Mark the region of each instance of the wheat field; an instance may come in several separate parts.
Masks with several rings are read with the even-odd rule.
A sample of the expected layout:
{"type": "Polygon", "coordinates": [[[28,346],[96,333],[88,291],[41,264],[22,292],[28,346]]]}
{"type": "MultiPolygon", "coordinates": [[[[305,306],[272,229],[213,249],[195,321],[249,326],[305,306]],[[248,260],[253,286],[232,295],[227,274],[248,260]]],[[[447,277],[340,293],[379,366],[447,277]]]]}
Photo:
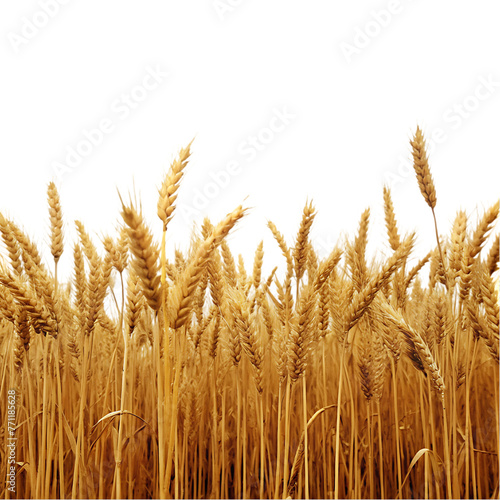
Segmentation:
{"type": "Polygon", "coordinates": [[[233,255],[225,238],[248,212],[241,205],[216,224],[205,218],[187,250],[168,260],[165,240],[178,192],[189,161],[191,144],[181,150],[159,188],[157,227],[148,227],[138,205],[122,198],[121,227],[112,237],[96,238],[77,220],[78,240],[71,244],[63,239],[63,213],[55,183],[48,185],[51,262],[16,222],[0,215],[0,229],[3,245],[0,256],[0,388],[2,497],[10,498],[499,498],[499,314],[498,295],[499,237],[494,228],[500,210],[498,201],[475,221],[459,210],[448,235],[440,235],[436,217],[437,196],[421,130],[417,128],[411,143],[416,178],[436,234],[436,246],[426,255],[416,255],[414,233],[404,234],[398,222],[388,186],[380,193],[385,213],[387,250],[370,260],[366,251],[371,210],[364,211],[352,240],[340,242],[325,259],[319,259],[309,234],[317,212],[311,202],[305,205],[294,241],[287,241],[273,222],[268,224],[282,255],[271,275],[263,275],[264,247],[257,241],[253,264],[233,255]],[[58,280],[57,266],[63,252],[72,253],[73,271],[69,281],[58,280]]]}

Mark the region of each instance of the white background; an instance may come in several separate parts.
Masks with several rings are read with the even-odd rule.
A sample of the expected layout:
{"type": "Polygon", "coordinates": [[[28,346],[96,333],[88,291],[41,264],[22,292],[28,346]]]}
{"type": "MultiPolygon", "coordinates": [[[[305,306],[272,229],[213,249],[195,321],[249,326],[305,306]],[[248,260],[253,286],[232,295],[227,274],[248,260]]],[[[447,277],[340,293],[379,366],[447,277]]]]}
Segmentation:
{"type": "Polygon", "coordinates": [[[257,243],[264,238],[268,270],[281,258],[265,222],[272,219],[291,244],[306,200],[312,199],[319,212],[312,231],[320,256],[325,256],[337,241],[354,234],[362,211],[371,206],[370,252],[383,255],[389,252],[383,225],[382,187],[391,184],[400,232],[418,231],[420,257],[435,245],[431,213],[421,196],[411,167],[409,141],[418,123],[431,143],[430,163],[438,195],[437,212],[440,231],[447,235],[457,209],[467,209],[472,222],[498,198],[500,117],[499,6],[497,1],[417,0],[346,1],[236,0],[205,1],[127,0],[3,0],[0,7],[1,60],[0,101],[0,211],[23,226],[41,246],[48,244],[47,183],[54,179],[61,193],[67,237],[62,266],[70,273],[75,219],[81,219],[97,240],[118,226],[120,205],[116,188],[124,195],[135,192],[158,238],[162,227],[156,216],[157,190],[172,159],[193,137],[192,158],[179,192],[179,210],[169,226],[169,248],[186,248],[193,222],[200,224],[206,214],[215,222],[242,202],[252,210],[229,240],[234,252],[244,254],[249,269],[257,243]],[[54,164],[64,164],[69,150],[81,147],[86,135],[106,120],[109,130],[79,163],[58,176],[54,164]],[[292,116],[279,132],[266,131],[278,111],[292,116]],[[153,90],[153,79],[145,79],[149,90],[140,88],[148,72],[167,73],[153,90]],[[231,176],[222,174],[229,162],[234,168],[231,176]],[[252,135],[263,140],[252,147],[252,135]]]}

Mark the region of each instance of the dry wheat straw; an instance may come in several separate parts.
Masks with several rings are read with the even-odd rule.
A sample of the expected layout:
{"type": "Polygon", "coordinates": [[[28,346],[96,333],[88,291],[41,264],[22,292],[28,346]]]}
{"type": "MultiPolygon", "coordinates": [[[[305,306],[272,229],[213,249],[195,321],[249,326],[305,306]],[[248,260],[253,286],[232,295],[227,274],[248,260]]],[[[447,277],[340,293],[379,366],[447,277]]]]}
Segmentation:
{"type": "Polygon", "coordinates": [[[81,222],[76,222],[78,240],[73,244],[73,269],[68,284],[55,276],[62,249],[62,214],[56,186],[49,184],[50,240],[45,252],[57,262],[55,267],[44,265],[45,253],[13,222],[0,215],[1,250],[0,263],[0,387],[15,387],[20,399],[16,436],[20,462],[15,468],[19,498],[287,498],[411,498],[492,498],[498,496],[500,425],[498,378],[499,350],[498,269],[498,235],[491,236],[500,207],[496,201],[473,228],[464,211],[458,211],[447,237],[438,235],[434,209],[437,199],[420,128],[412,144],[419,187],[433,212],[436,243],[427,255],[415,255],[414,235],[402,238],[388,187],[380,193],[390,254],[371,256],[368,234],[370,211],[365,210],[352,240],[342,241],[323,260],[310,234],[316,211],[306,203],[295,241],[289,246],[274,224],[268,225],[282,253],[276,263],[265,257],[263,243],[257,240],[253,265],[234,257],[226,237],[246,212],[240,206],[216,226],[205,218],[200,231],[193,233],[189,249],[166,247],[165,230],[173,214],[178,191],[189,156],[189,146],[181,151],[161,185],[157,209],[163,228],[162,246],[157,246],[138,204],[121,205],[125,225],[95,243],[81,222]],[[430,260],[429,283],[421,275],[430,260]],[[336,414],[324,410],[336,407],[336,414]]]}

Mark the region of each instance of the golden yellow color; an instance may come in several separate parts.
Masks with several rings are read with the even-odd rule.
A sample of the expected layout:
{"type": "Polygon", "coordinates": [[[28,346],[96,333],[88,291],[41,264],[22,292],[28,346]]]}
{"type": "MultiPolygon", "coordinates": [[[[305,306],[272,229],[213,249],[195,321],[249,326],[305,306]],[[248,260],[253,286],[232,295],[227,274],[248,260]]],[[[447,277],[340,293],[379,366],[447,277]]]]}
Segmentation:
{"type": "MultiPolygon", "coordinates": [[[[387,229],[386,253],[373,262],[366,256],[370,210],[364,210],[354,239],[331,249],[329,257],[320,260],[309,234],[316,213],[312,203],[306,203],[295,241],[288,242],[271,221],[268,225],[283,255],[270,275],[263,275],[266,248],[254,241],[255,259],[248,275],[244,261],[233,256],[225,237],[244,221],[246,210],[239,206],[217,224],[206,219],[187,252],[176,251],[172,260],[166,259],[165,236],[182,178],[187,172],[191,146],[182,149],[160,188],[157,227],[146,227],[140,208],[131,202],[122,206],[123,226],[97,246],[79,221],[77,243],[64,242],[75,263],[71,281],[58,283],[57,265],[63,251],[62,212],[55,184],[49,184],[50,250],[55,262],[45,265],[38,248],[15,222],[0,215],[0,234],[3,244],[0,260],[0,394],[5,402],[9,390],[16,390],[16,496],[26,498],[499,498],[499,381],[498,234],[490,236],[499,214],[498,202],[488,209],[476,226],[459,210],[449,236],[439,235],[434,211],[437,199],[421,132],[419,128],[411,143],[419,187],[433,214],[437,246],[424,256],[415,253],[415,235],[402,233],[388,187],[381,194],[387,229]]],[[[7,475],[7,405],[1,403],[0,468],[7,475]]],[[[0,495],[10,497],[2,480],[0,495]]]]}

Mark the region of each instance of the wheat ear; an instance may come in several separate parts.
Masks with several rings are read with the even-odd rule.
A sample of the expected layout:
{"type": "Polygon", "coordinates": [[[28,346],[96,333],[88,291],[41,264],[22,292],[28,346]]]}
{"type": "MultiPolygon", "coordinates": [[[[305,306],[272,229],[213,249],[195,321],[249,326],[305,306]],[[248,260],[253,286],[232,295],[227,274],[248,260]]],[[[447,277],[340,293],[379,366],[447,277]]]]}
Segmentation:
{"type": "Polygon", "coordinates": [[[258,246],[255,253],[253,270],[252,279],[252,283],[256,291],[260,287],[261,279],[263,260],[264,255],[263,246],[263,241],[261,241],[258,246]]]}
{"type": "Polygon", "coordinates": [[[460,210],[457,214],[454,221],[451,236],[451,250],[449,260],[449,266],[455,280],[459,277],[462,266],[462,257],[465,250],[466,233],[467,225],[467,217],[464,211],[460,210]]]}
{"type": "Polygon", "coordinates": [[[173,215],[175,208],[175,201],[177,197],[177,191],[178,189],[191,153],[190,148],[193,141],[191,141],[186,148],[181,149],[177,159],[172,163],[169,171],[165,178],[159,191],[159,198],[157,206],[157,213],[163,224],[164,231],[166,231],[169,222],[173,215]]]}
{"type": "Polygon", "coordinates": [[[51,252],[56,263],[58,262],[63,252],[63,236],[62,229],[63,225],[62,218],[62,212],[59,194],[54,183],[50,182],[48,186],[48,198],[50,219],[51,237],[51,252]]]}
{"type": "Polygon", "coordinates": [[[368,239],[368,231],[370,214],[370,210],[366,209],[361,216],[358,228],[358,232],[353,244],[348,244],[348,251],[346,254],[347,263],[351,270],[352,279],[357,291],[361,290],[366,283],[367,273],[366,250],[368,239]]]}
{"type": "Polygon", "coordinates": [[[416,368],[421,371],[426,375],[430,375],[434,388],[444,402],[445,388],[444,380],[439,368],[427,344],[418,332],[417,332],[408,324],[400,313],[394,309],[385,301],[380,301],[380,307],[383,312],[385,320],[394,326],[397,332],[401,334],[406,344],[406,353],[416,368]]]}
{"type": "Polygon", "coordinates": [[[383,190],[384,206],[385,218],[387,231],[390,245],[393,251],[396,251],[400,244],[401,243],[399,233],[398,235],[397,223],[395,215],[394,208],[392,200],[390,188],[384,186],[383,190]]]}
{"type": "Polygon", "coordinates": [[[414,162],[414,168],[419,186],[421,192],[426,202],[431,209],[433,217],[437,244],[445,277],[445,283],[448,288],[448,274],[440,241],[435,210],[437,199],[436,191],[430,170],[427,157],[425,141],[421,130],[417,125],[417,130],[411,143],[414,162]]]}
{"type": "Polygon", "coordinates": [[[499,249],[500,251],[499,244],[499,235],[497,234],[495,239],[490,249],[486,262],[487,268],[490,276],[494,274],[499,268],[499,260],[500,254],[499,249]]]}
{"type": "Polygon", "coordinates": [[[426,202],[432,210],[435,208],[437,199],[433,179],[429,167],[424,138],[421,130],[417,125],[417,129],[413,139],[410,143],[412,147],[412,153],[414,160],[414,168],[420,190],[426,202]]]}
{"type": "Polygon", "coordinates": [[[296,319],[289,332],[288,351],[288,371],[291,382],[294,382],[304,374],[307,365],[308,355],[313,336],[315,316],[315,299],[308,287],[303,292],[298,304],[298,312],[296,319]]]}
{"type": "Polygon", "coordinates": [[[0,282],[10,293],[20,307],[28,313],[31,322],[36,332],[46,335],[48,333],[55,338],[57,337],[58,329],[57,323],[48,310],[45,304],[43,304],[33,292],[31,288],[27,286],[26,282],[19,277],[14,276],[1,272],[0,275],[0,282]]]}
{"type": "Polygon", "coordinates": [[[2,235],[3,240],[8,252],[12,267],[17,274],[22,274],[23,268],[21,258],[21,251],[17,240],[13,234],[11,230],[10,225],[7,219],[0,213],[0,231],[2,235]]]}
{"type": "Polygon", "coordinates": [[[400,267],[402,263],[408,256],[414,244],[414,236],[412,235],[405,240],[394,254],[376,275],[365,285],[363,289],[354,296],[351,303],[346,312],[344,319],[344,326],[343,335],[350,331],[349,330],[353,328],[371,304],[378,291],[385,286],[394,272],[400,267]]]}
{"type": "Polygon", "coordinates": [[[126,206],[120,198],[122,205],[122,216],[128,227],[128,233],[131,251],[134,256],[133,266],[134,270],[141,281],[143,293],[149,305],[153,310],[158,311],[161,305],[161,290],[159,260],[159,251],[157,246],[153,241],[152,234],[144,222],[141,212],[138,213],[132,205],[126,206]]]}
{"type": "Polygon", "coordinates": [[[172,324],[173,328],[179,328],[185,324],[188,319],[191,310],[191,306],[195,291],[206,268],[212,251],[221,243],[223,239],[235,225],[244,215],[246,211],[240,206],[225,217],[227,218],[220,222],[209,237],[202,242],[197,251],[190,264],[186,269],[181,280],[171,292],[172,313],[173,317],[172,324]]]}
{"type": "Polygon", "coordinates": [[[310,230],[316,214],[313,207],[312,202],[309,202],[304,208],[293,254],[295,265],[295,274],[297,281],[300,281],[306,269],[307,257],[308,241],[310,230]]]}
{"type": "Polygon", "coordinates": [[[293,261],[290,250],[287,245],[284,237],[277,229],[274,223],[269,220],[267,224],[280,248],[287,261],[287,265],[291,266],[293,269],[293,261]]]}
{"type": "Polygon", "coordinates": [[[250,306],[241,291],[232,290],[228,292],[230,308],[232,312],[235,326],[242,346],[245,353],[248,357],[254,369],[254,374],[257,391],[261,394],[263,390],[262,380],[263,360],[263,352],[260,340],[256,330],[255,323],[250,320],[250,306]]]}
{"type": "Polygon", "coordinates": [[[498,201],[486,211],[483,217],[474,232],[472,240],[470,244],[470,257],[473,259],[479,254],[483,247],[488,233],[493,227],[494,223],[498,217],[499,213],[499,201],[498,201]]]}

